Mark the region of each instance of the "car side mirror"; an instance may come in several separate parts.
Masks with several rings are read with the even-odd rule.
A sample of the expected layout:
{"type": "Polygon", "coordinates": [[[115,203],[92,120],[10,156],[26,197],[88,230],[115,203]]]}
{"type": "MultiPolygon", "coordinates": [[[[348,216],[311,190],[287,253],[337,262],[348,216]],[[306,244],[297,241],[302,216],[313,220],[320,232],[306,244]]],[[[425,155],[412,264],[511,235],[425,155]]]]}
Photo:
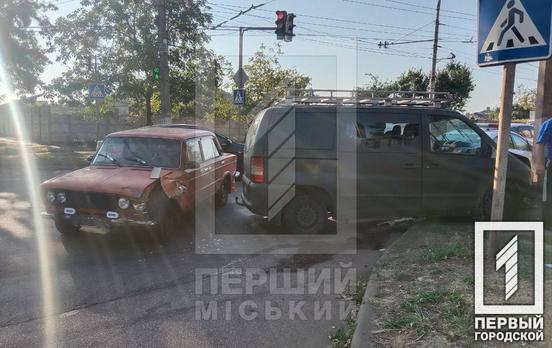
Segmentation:
{"type": "Polygon", "coordinates": [[[185,169],[197,169],[201,166],[200,165],[198,162],[194,161],[187,161],[185,164],[185,169]]]}
{"type": "Polygon", "coordinates": [[[94,158],[94,155],[91,155],[87,157],[86,160],[87,162],[91,163],[94,158]]]}

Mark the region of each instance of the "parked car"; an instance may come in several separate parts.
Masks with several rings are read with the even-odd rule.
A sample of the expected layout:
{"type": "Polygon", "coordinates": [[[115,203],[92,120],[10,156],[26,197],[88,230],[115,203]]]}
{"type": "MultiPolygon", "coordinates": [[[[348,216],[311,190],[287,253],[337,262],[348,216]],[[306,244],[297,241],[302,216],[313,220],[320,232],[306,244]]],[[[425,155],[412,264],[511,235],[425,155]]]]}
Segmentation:
{"type": "MultiPolygon", "coordinates": [[[[243,164],[244,144],[236,141],[222,134],[217,132],[213,132],[216,136],[224,152],[233,154],[237,156],[237,170],[239,174],[243,173],[243,164]]],[[[160,127],[169,128],[178,128],[201,129],[205,129],[193,124],[165,124],[161,125],[157,125],[160,127]]]]}
{"type": "Polygon", "coordinates": [[[46,206],[45,215],[53,218],[59,232],[65,234],[77,232],[82,226],[93,226],[110,227],[120,225],[153,227],[162,239],[168,238],[177,220],[187,212],[192,211],[196,201],[215,196],[216,205],[221,206],[226,204],[229,193],[235,189],[236,155],[222,153],[214,134],[208,131],[188,129],[169,129],[157,127],[146,127],[109,134],[91,160],[90,166],[46,181],[41,185],[46,206]]]}
{"type": "MultiPolygon", "coordinates": [[[[511,131],[518,134],[523,137],[532,145],[534,137],[534,125],[527,123],[511,123],[511,131]]],[[[477,123],[478,126],[485,131],[494,131],[498,130],[498,123],[477,123]]]]}
{"type": "MultiPolygon", "coordinates": [[[[527,166],[531,167],[532,151],[532,145],[523,137],[517,133],[512,131],[510,135],[510,152],[524,162],[527,166]]],[[[496,143],[498,140],[498,130],[493,130],[489,131],[486,131],[487,135],[496,143]]]]}
{"type": "MultiPolygon", "coordinates": [[[[493,182],[495,142],[484,132],[461,114],[441,108],[416,106],[357,106],[298,105],[276,106],[261,111],[256,117],[247,134],[245,151],[242,201],[253,213],[279,219],[291,231],[297,233],[317,233],[325,229],[329,214],[335,216],[338,191],[347,192],[345,187],[338,188],[338,175],[346,177],[352,173],[341,163],[341,159],[356,155],[356,192],[344,197],[357,200],[357,219],[399,217],[434,216],[475,216],[481,218],[489,216],[493,182]],[[289,189],[279,187],[269,190],[279,179],[287,163],[293,163],[293,173],[285,175],[293,178],[294,197],[287,203],[289,189]],[[294,141],[285,140],[293,129],[294,141]],[[284,139],[280,146],[276,139],[284,139]],[[287,115],[294,115],[291,122],[287,115]]],[[[510,156],[507,184],[507,201],[517,202],[509,197],[525,195],[530,184],[530,169],[516,157],[510,156]]]]}
{"type": "Polygon", "coordinates": [[[512,125],[511,130],[512,131],[518,134],[524,138],[532,145],[534,142],[534,126],[530,124],[521,124],[517,125],[512,125]]]}

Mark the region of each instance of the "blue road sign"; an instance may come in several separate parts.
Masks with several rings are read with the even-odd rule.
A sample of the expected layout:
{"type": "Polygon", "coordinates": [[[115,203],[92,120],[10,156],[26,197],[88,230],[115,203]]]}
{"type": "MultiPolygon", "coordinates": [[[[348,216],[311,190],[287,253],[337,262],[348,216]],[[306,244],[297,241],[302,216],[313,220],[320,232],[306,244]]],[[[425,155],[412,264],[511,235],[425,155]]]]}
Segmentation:
{"type": "Polygon", "coordinates": [[[478,62],[479,66],[490,66],[513,62],[523,62],[548,59],[552,56],[551,44],[552,38],[552,0],[479,0],[478,62]]]}
{"type": "Polygon", "coordinates": [[[237,89],[233,90],[233,103],[236,105],[241,105],[245,104],[246,93],[244,89],[237,89]]]}
{"type": "Polygon", "coordinates": [[[96,100],[102,100],[105,98],[106,94],[105,88],[105,84],[92,82],[93,83],[89,83],[88,87],[89,95],[89,99],[96,100]]]}

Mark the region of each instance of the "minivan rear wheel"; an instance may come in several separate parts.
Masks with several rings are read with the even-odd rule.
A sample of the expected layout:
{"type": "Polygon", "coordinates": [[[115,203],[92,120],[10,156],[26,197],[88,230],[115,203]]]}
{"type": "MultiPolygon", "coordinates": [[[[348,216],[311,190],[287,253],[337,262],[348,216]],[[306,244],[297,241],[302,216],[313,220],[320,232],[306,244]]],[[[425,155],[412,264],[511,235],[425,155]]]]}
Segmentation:
{"type": "Polygon", "coordinates": [[[292,232],[298,234],[317,234],[323,231],[326,226],[328,218],[328,213],[326,208],[316,200],[306,195],[297,195],[284,209],[282,219],[285,227],[289,229],[292,232]]]}

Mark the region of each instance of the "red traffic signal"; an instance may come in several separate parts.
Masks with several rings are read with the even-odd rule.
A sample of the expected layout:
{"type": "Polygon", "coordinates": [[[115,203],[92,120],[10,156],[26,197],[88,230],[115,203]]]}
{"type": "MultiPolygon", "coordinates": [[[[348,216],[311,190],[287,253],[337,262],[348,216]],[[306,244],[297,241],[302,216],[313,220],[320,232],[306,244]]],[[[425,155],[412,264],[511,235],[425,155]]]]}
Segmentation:
{"type": "Polygon", "coordinates": [[[287,16],[287,11],[276,11],[276,18],[275,25],[276,23],[276,28],[275,32],[278,40],[284,40],[286,23],[287,16]]]}
{"type": "Polygon", "coordinates": [[[287,12],[285,11],[276,11],[276,24],[278,24],[278,21],[285,21],[287,14],[287,12]]]}

